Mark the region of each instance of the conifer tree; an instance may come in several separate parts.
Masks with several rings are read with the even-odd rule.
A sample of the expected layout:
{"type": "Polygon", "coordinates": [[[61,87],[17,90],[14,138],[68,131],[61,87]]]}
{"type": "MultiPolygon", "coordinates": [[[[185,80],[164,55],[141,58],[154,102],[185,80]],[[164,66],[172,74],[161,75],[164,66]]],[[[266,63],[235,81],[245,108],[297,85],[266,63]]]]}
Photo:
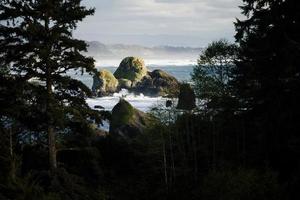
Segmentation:
{"type": "Polygon", "coordinates": [[[300,143],[299,131],[300,101],[300,15],[300,1],[296,0],[243,0],[244,4],[241,8],[246,19],[237,21],[235,25],[237,30],[236,39],[240,46],[238,58],[236,63],[237,67],[233,84],[236,89],[236,96],[241,104],[240,109],[248,121],[244,122],[248,133],[247,137],[252,139],[251,145],[253,149],[260,150],[256,156],[271,164],[275,168],[286,175],[293,170],[298,170],[300,165],[299,154],[299,144],[298,147],[291,145],[300,143]]]}
{"type": "Polygon", "coordinates": [[[296,92],[299,87],[300,79],[299,81],[300,70],[299,66],[300,48],[300,37],[299,33],[300,23],[300,2],[297,0],[243,0],[244,4],[241,8],[243,13],[247,18],[244,20],[239,20],[235,23],[237,32],[236,39],[240,46],[240,50],[237,65],[238,65],[235,82],[238,89],[237,95],[241,98],[244,107],[251,109],[257,105],[262,104],[267,104],[275,101],[274,97],[278,97],[277,99],[296,92]]]}
{"type": "Polygon", "coordinates": [[[0,66],[8,68],[9,74],[17,82],[19,87],[25,84],[36,85],[32,83],[32,79],[37,80],[37,86],[31,87],[25,91],[23,90],[22,94],[29,94],[26,103],[35,109],[26,110],[31,113],[22,113],[26,116],[32,116],[38,114],[39,121],[29,121],[25,122],[30,126],[37,123],[48,136],[49,156],[50,169],[57,169],[56,150],[56,133],[67,131],[67,127],[73,122],[77,122],[87,124],[93,117],[100,120],[98,113],[90,109],[86,103],[84,98],[92,92],[82,83],[73,79],[65,74],[68,70],[81,70],[92,74],[95,70],[94,65],[94,60],[81,54],[82,51],[86,51],[86,42],[73,38],[72,33],[76,28],[76,24],[87,16],[94,14],[94,9],[88,9],[81,5],[81,0],[1,0],[0,9],[0,66]]]}
{"type": "Polygon", "coordinates": [[[226,97],[228,97],[231,95],[229,83],[232,77],[232,73],[235,66],[234,61],[236,57],[237,47],[236,45],[231,43],[224,39],[220,39],[209,44],[204,50],[201,54],[198,60],[198,65],[193,69],[192,78],[195,84],[195,90],[197,97],[202,100],[206,100],[208,103],[221,101],[219,100],[226,97]]]}

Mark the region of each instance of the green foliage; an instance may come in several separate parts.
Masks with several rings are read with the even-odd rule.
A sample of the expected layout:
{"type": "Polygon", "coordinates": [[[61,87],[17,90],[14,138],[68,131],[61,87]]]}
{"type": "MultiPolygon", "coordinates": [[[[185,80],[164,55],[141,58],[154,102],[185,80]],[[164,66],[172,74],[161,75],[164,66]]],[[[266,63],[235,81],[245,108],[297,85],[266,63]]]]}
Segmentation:
{"type": "Polygon", "coordinates": [[[260,104],[270,105],[269,109],[280,104],[289,104],[290,108],[295,109],[293,101],[299,98],[298,92],[299,88],[299,59],[300,54],[299,45],[300,40],[298,36],[299,32],[299,11],[300,5],[298,1],[292,0],[282,1],[284,2],[267,0],[259,1],[245,0],[241,11],[248,17],[244,20],[238,20],[235,24],[237,32],[236,38],[240,45],[237,68],[235,75],[237,77],[234,82],[235,86],[238,90],[236,95],[239,97],[244,107],[251,109],[260,104]]]}
{"type": "Polygon", "coordinates": [[[235,25],[237,31],[236,38],[240,45],[238,57],[237,68],[235,74],[236,79],[232,83],[236,90],[236,96],[241,104],[240,107],[244,112],[243,114],[252,120],[251,129],[248,134],[260,138],[258,141],[261,146],[268,146],[264,153],[264,157],[282,172],[286,173],[287,177],[293,177],[286,171],[295,171],[300,168],[299,153],[299,148],[294,148],[290,144],[295,143],[299,144],[300,139],[298,131],[300,127],[298,120],[300,113],[300,107],[298,102],[300,101],[300,81],[299,77],[300,71],[300,59],[299,61],[300,51],[299,47],[300,41],[299,35],[300,19],[299,14],[300,2],[295,0],[277,1],[265,0],[261,1],[245,0],[241,10],[246,15],[246,19],[237,21],[235,25]]]}
{"type": "Polygon", "coordinates": [[[38,1],[17,1],[5,0],[1,2],[0,25],[0,65],[8,67],[8,74],[1,73],[1,82],[9,81],[13,83],[14,88],[11,88],[7,83],[0,89],[7,93],[1,102],[5,107],[9,108],[11,100],[15,99],[22,102],[19,104],[21,108],[17,110],[19,101],[15,103],[13,111],[8,109],[6,112],[1,112],[1,116],[5,116],[20,122],[30,130],[46,131],[49,137],[50,166],[56,169],[55,153],[56,133],[70,126],[74,121],[85,123],[95,120],[98,122],[102,119],[98,113],[90,109],[84,98],[91,95],[90,89],[82,83],[66,75],[67,70],[79,70],[91,73],[95,72],[94,59],[90,57],[85,57],[81,53],[87,50],[87,45],[84,41],[78,40],[73,38],[72,33],[76,28],[76,24],[87,16],[94,14],[94,9],[87,9],[81,5],[81,0],[53,1],[44,0],[38,1]],[[37,80],[34,84],[30,81],[33,79],[37,80]]]}
{"type": "Polygon", "coordinates": [[[235,66],[234,61],[236,57],[237,46],[235,44],[231,44],[225,40],[220,40],[211,43],[203,52],[198,60],[198,65],[194,69],[192,75],[192,79],[195,85],[195,91],[198,97],[201,99],[209,101],[226,96],[230,95],[230,88],[228,84],[232,77],[232,72],[235,66]]]}
{"type": "Polygon", "coordinates": [[[276,200],[282,199],[278,180],[277,175],[270,171],[262,172],[255,170],[240,169],[234,170],[228,170],[224,169],[221,171],[212,171],[204,178],[203,183],[201,190],[203,191],[202,198],[208,200],[226,199],[231,200],[251,200],[255,199],[270,200],[276,200]]]}
{"type": "Polygon", "coordinates": [[[10,168],[10,156],[9,148],[8,148],[4,145],[9,143],[9,137],[8,135],[2,127],[0,125],[0,139],[1,137],[0,144],[0,182],[5,182],[8,177],[7,178],[7,174],[9,174],[10,168]]]}
{"type": "MultiPolygon", "coordinates": [[[[237,32],[235,37],[240,46],[234,75],[235,79],[231,81],[235,91],[235,95],[240,103],[239,110],[246,120],[246,137],[253,139],[257,152],[256,159],[269,164],[272,168],[276,169],[285,180],[292,180],[300,167],[299,152],[299,123],[300,109],[299,105],[300,97],[299,61],[300,51],[299,47],[300,41],[299,35],[300,19],[299,14],[300,2],[295,0],[276,1],[268,0],[244,0],[241,8],[245,18],[236,22],[235,25],[237,32]]],[[[295,186],[299,188],[299,184],[290,184],[288,189],[293,191],[295,186]]],[[[294,193],[294,199],[299,198],[299,194],[294,193]]]]}
{"type": "MultiPolygon", "coordinates": [[[[163,124],[168,124],[172,122],[173,123],[176,119],[178,115],[176,108],[176,104],[175,106],[176,101],[174,100],[167,100],[169,104],[171,104],[172,105],[166,108],[164,107],[167,106],[162,103],[157,104],[152,107],[149,112],[149,114],[156,118],[157,120],[158,121],[163,124]]],[[[167,105],[167,102],[166,103],[167,105]]]]}
{"type": "Polygon", "coordinates": [[[2,193],[7,199],[26,200],[37,200],[42,198],[44,194],[44,190],[43,189],[38,183],[36,180],[35,181],[30,173],[26,177],[22,178],[17,178],[17,179],[6,182],[6,185],[0,185],[0,193],[2,193]]]}

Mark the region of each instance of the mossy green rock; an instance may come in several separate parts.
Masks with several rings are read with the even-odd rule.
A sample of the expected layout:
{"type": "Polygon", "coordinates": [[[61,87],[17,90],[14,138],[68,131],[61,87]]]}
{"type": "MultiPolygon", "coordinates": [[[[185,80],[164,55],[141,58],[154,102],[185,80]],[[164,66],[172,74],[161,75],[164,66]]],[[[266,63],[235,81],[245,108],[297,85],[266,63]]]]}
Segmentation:
{"type": "Polygon", "coordinates": [[[148,75],[144,76],[144,77],[136,86],[136,92],[139,92],[147,95],[154,96],[167,96],[176,97],[179,93],[179,83],[176,78],[161,70],[155,70],[151,72],[148,72],[148,75]]]}
{"type": "Polygon", "coordinates": [[[127,79],[121,79],[117,80],[119,81],[119,88],[130,89],[132,86],[132,81],[131,81],[127,79]]]}
{"type": "Polygon", "coordinates": [[[92,90],[97,96],[101,96],[110,95],[123,89],[127,89],[131,92],[139,94],[142,93],[145,95],[154,96],[160,96],[177,97],[179,93],[179,83],[176,78],[165,72],[161,70],[155,70],[151,72],[147,70],[143,59],[136,57],[128,57],[123,59],[118,68],[114,74],[106,70],[100,71],[98,75],[94,77],[94,81],[92,90]]]}
{"type": "Polygon", "coordinates": [[[144,61],[142,58],[134,57],[126,57],[125,60],[124,58],[115,72],[114,75],[117,79],[126,79],[130,80],[133,84],[139,81],[146,75],[148,70],[147,69],[145,65],[144,61]]]}
{"type": "Polygon", "coordinates": [[[120,99],[119,103],[114,107],[112,111],[112,115],[110,123],[110,134],[118,136],[122,136],[126,138],[131,138],[137,135],[142,133],[153,121],[153,119],[150,115],[143,112],[133,107],[130,103],[123,99],[120,99]]]}
{"type": "Polygon", "coordinates": [[[102,96],[110,94],[116,92],[118,87],[119,83],[118,81],[110,71],[106,70],[101,70],[99,73],[94,76],[94,79],[92,89],[95,94],[99,96],[102,96]]]}

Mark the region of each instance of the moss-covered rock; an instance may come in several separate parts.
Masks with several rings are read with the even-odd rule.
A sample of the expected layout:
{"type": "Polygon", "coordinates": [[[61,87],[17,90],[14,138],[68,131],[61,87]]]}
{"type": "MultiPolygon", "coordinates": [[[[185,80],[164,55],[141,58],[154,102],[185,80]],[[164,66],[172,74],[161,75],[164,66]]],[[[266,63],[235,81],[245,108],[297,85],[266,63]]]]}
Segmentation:
{"type": "Polygon", "coordinates": [[[117,91],[119,83],[118,81],[110,71],[106,70],[101,70],[100,72],[93,77],[93,83],[92,90],[97,96],[101,96],[108,95],[117,91]]]}
{"type": "Polygon", "coordinates": [[[143,112],[133,107],[130,103],[123,99],[120,99],[119,103],[113,108],[112,113],[112,117],[110,123],[110,133],[113,135],[122,136],[126,138],[131,138],[137,135],[142,133],[153,121],[153,119],[150,115],[143,112]]]}
{"type": "Polygon", "coordinates": [[[178,98],[178,102],[177,109],[187,110],[191,110],[195,108],[196,106],[196,97],[194,91],[188,83],[182,83],[180,87],[180,92],[178,98]]]}
{"type": "Polygon", "coordinates": [[[153,72],[149,72],[146,67],[144,63],[143,59],[135,57],[128,57],[123,59],[115,73],[113,74],[106,70],[102,70],[97,76],[94,76],[94,81],[92,91],[98,96],[102,96],[109,95],[113,93],[118,91],[123,88],[135,93],[142,93],[146,95],[153,96],[162,96],[177,97],[179,93],[179,83],[176,78],[161,70],[154,70],[153,72]]]}
{"type": "Polygon", "coordinates": [[[144,62],[145,61],[141,58],[135,57],[127,57],[125,58],[124,58],[115,72],[114,75],[117,79],[127,79],[129,80],[134,84],[142,79],[147,73],[147,69],[144,62]]]}
{"type": "Polygon", "coordinates": [[[148,95],[155,96],[170,96],[174,97],[178,95],[179,91],[179,83],[176,78],[161,70],[155,70],[152,72],[148,72],[148,75],[143,78],[136,86],[135,90],[138,92],[148,95]]]}
{"type": "Polygon", "coordinates": [[[120,79],[118,80],[119,82],[119,88],[130,89],[131,89],[132,85],[132,81],[131,81],[127,79],[120,79]]]}

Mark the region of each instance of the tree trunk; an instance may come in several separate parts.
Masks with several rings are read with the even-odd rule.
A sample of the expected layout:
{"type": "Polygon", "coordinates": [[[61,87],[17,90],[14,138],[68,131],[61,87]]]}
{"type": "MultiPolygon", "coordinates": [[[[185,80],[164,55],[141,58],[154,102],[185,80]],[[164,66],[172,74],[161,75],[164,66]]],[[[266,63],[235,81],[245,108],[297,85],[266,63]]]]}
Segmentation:
{"type": "Polygon", "coordinates": [[[216,133],[215,124],[212,118],[211,117],[212,129],[212,170],[215,171],[216,169],[216,133]]]}
{"type": "Polygon", "coordinates": [[[9,129],[9,140],[10,146],[9,144],[10,154],[10,161],[11,165],[10,174],[11,179],[14,181],[16,180],[16,160],[14,155],[13,144],[13,129],[11,126],[9,129]]]}
{"type": "MultiPolygon", "coordinates": [[[[172,132],[170,131],[168,132],[169,138],[169,143],[170,153],[171,165],[171,169],[170,182],[172,185],[172,183],[175,179],[175,163],[174,158],[173,143],[172,132]]],[[[168,111],[169,115],[169,120],[168,124],[170,128],[168,129],[171,129],[171,118],[170,120],[171,116],[170,111],[168,111]]]]}
{"type": "Polygon", "coordinates": [[[46,110],[48,117],[47,131],[48,137],[49,158],[50,170],[54,170],[57,168],[56,149],[56,137],[53,125],[53,122],[51,108],[52,95],[52,86],[49,70],[47,70],[47,97],[47,110],[46,110]]]}
{"type": "Polygon", "coordinates": [[[49,142],[48,140],[49,150],[49,160],[50,168],[51,170],[55,170],[57,167],[56,150],[56,141],[55,141],[56,139],[54,130],[52,125],[49,125],[48,128],[48,138],[49,142]]]}
{"type": "Polygon", "coordinates": [[[164,177],[166,188],[167,194],[168,192],[168,179],[167,164],[167,159],[166,150],[166,146],[164,137],[163,133],[161,133],[162,139],[163,145],[162,143],[163,153],[163,163],[164,173],[164,177]]]}
{"type": "Polygon", "coordinates": [[[10,146],[9,144],[10,154],[11,159],[13,156],[13,137],[12,139],[13,135],[12,131],[13,133],[12,128],[11,126],[9,129],[9,140],[10,146]]]}
{"type": "MultiPolygon", "coordinates": [[[[52,104],[53,98],[52,84],[52,79],[51,75],[52,75],[50,62],[50,58],[46,56],[45,60],[46,74],[46,82],[47,96],[46,109],[46,113],[48,117],[47,128],[48,140],[49,156],[49,160],[50,170],[52,171],[56,169],[57,168],[56,149],[56,137],[53,122],[52,104]]],[[[50,24],[49,20],[48,13],[46,13],[45,18],[45,29],[48,34],[49,32],[49,24],[50,24]]],[[[47,50],[50,54],[51,49],[51,45],[45,41],[45,45],[47,46],[47,50]]]]}
{"type": "Polygon", "coordinates": [[[197,138],[196,134],[199,133],[194,131],[196,131],[194,125],[195,120],[193,120],[195,119],[191,120],[191,126],[192,140],[193,148],[194,164],[194,178],[196,183],[198,180],[198,163],[197,146],[197,138]]]}
{"type": "Polygon", "coordinates": [[[57,168],[56,151],[56,137],[53,125],[52,106],[52,100],[53,96],[52,91],[52,85],[50,69],[48,68],[50,68],[47,64],[46,68],[47,68],[46,88],[47,86],[47,98],[46,113],[48,117],[47,128],[48,140],[49,156],[49,160],[50,170],[54,170],[57,168]]]}

